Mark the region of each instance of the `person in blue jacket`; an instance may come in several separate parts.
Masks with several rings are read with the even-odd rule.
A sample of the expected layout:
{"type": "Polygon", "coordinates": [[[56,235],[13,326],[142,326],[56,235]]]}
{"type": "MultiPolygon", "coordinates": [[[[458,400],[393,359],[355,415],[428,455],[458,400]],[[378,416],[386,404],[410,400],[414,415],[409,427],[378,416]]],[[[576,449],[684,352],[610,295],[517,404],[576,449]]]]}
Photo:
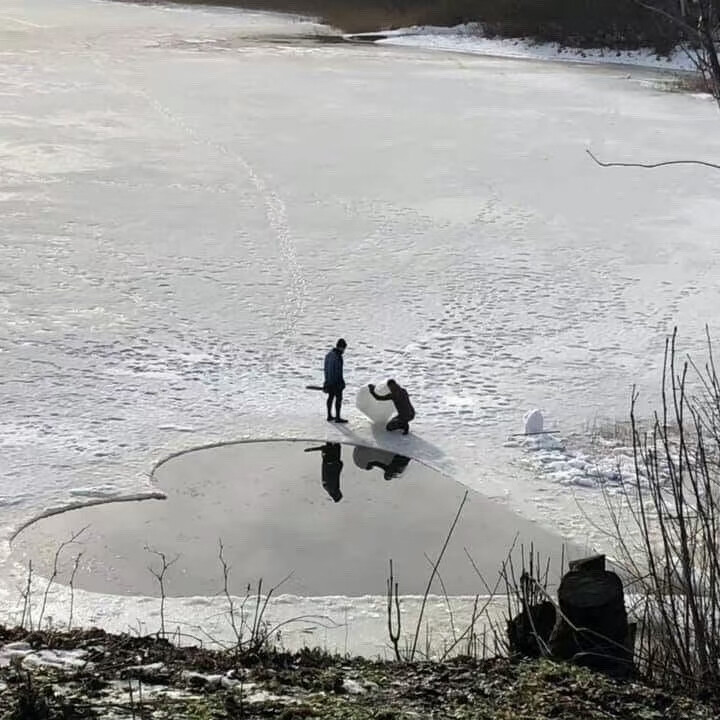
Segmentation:
{"type": "Polygon", "coordinates": [[[345,387],[343,368],[343,355],[347,345],[346,341],[341,337],[337,342],[335,347],[327,353],[324,363],[324,373],[325,377],[324,382],[323,389],[327,394],[327,422],[346,423],[347,420],[341,417],[342,394],[345,387]],[[335,418],[332,414],[333,401],[335,406],[335,418]]]}

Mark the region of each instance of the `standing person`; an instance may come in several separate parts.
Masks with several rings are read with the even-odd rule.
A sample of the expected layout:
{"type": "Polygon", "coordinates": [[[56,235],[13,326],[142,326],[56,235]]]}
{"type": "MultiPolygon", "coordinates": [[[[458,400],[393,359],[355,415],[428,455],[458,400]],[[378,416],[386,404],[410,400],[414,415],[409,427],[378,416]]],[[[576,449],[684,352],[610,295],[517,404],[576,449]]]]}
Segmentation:
{"type": "Polygon", "coordinates": [[[343,466],[340,444],[327,442],[324,446],[310,448],[306,448],[304,452],[313,452],[320,451],[322,455],[321,476],[322,485],[328,494],[337,504],[343,497],[340,487],[340,476],[343,466]]]}
{"type": "Polygon", "coordinates": [[[341,418],[342,393],[345,387],[343,368],[343,355],[347,345],[346,341],[341,337],[337,342],[335,347],[327,353],[324,363],[324,371],[325,377],[323,389],[328,395],[327,402],[327,422],[346,423],[346,419],[341,418]],[[332,411],[333,401],[335,405],[335,417],[333,418],[332,411]]]}
{"type": "Polygon", "coordinates": [[[380,395],[376,394],[374,385],[370,384],[368,387],[373,397],[378,400],[383,401],[392,400],[398,414],[390,420],[386,426],[386,431],[393,431],[398,429],[402,429],[405,436],[409,431],[409,422],[413,420],[415,416],[415,412],[408,395],[407,391],[403,388],[393,379],[389,379],[387,382],[389,392],[385,395],[380,395]]]}

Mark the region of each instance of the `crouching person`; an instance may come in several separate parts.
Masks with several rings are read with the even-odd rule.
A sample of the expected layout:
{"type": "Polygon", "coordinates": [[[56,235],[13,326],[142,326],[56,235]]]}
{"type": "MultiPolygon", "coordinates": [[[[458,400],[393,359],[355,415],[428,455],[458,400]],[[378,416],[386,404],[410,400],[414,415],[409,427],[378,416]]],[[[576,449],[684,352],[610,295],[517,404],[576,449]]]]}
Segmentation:
{"type": "Polygon", "coordinates": [[[415,412],[408,395],[407,391],[403,388],[393,379],[389,379],[387,382],[389,392],[385,395],[378,395],[375,391],[375,387],[372,383],[368,387],[373,397],[378,400],[383,401],[392,401],[398,414],[390,420],[386,426],[387,431],[392,431],[401,429],[406,436],[409,431],[409,422],[413,420],[415,416],[415,412]]]}

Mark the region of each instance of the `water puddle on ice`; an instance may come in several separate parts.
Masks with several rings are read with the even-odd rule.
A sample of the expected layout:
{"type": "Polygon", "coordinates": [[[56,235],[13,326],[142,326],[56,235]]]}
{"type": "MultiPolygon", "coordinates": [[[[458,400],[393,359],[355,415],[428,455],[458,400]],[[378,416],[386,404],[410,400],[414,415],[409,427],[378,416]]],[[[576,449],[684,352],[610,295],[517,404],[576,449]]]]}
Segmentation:
{"type": "MultiPolygon", "coordinates": [[[[32,559],[34,571],[49,578],[58,557],[58,582],[68,583],[79,554],[73,586],[84,590],[123,595],[159,595],[159,583],[149,568],[158,573],[163,565],[159,553],[164,553],[169,566],[163,580],[166,595],[174,597],[214,595],[223,589],[223,569],[219,559],[219,541],[223,542],[223,556],[230,568],[228,590],[237,595],[262,578],[267,588],[286,578],[281,592],[315,596],[336,595],[357,596],[384,593],[388,562],[392,558],[403,593],[422,594],[430,574],[430,558],[436,557],[464,495],[466,487],[408,457],[375,448],[327,442],[269,441],[238,443],[203,448],[172,457],[157,468],[153,477],[167,498],[94,505],[42,518],[25,528],[13,542],[14,557],[25,566],[32,559]]],[[[562,539],[471,490],[440,570],[448,594],[469,595],[486,591],[468,559],[468,553],[484,576],[493,579],[515,538],[548,556],[560,556],[562,539]]]]}

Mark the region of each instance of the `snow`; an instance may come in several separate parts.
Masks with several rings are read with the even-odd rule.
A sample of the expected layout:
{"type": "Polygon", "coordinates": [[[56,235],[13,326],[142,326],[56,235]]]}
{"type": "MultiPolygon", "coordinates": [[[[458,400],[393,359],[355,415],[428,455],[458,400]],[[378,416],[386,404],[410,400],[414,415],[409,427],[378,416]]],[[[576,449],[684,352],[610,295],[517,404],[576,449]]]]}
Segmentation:
{"type": "Polygon", "coordinates": [[[543,432],[544,420],[542,412],[538,409],[534,409],[525,414],[524,418],[524,432],[527,434],[539,434],[543,432]]]}
{"type": "Polygon", "coordinates": [[[364,694],[366,690],[358,681],[351,678],[343,678],[343,687],[346,692],[350,694],[364,694]]]}
{"type": "Polygon", "coordinates": [[[189,685],[195,687],[201,686],[210,689],[214,689],[224,687],[227,689],[233,689],[236,685],[240,684],[240,681],[226,674],[206,674],[190,671],[181,671],[181,678],[189,685]]]}
{"type": "MultiPolygon", "coordinates": [[[[391,401],[377,401],[371,394],[368,385],[364,384],[359,389],[356,396],[355,405],[357,409],[371,420],[375,424],[381,425],[388,422],[393,413],[394,407],[391,401]]],[[[376,394],[383,395],[388,393],[387,383],[374,383],[376,394]]]]}
{"type": "MultiPolygon", "coordinates": [[[[611,60],[517,42],[427,31],[394,37],[374,45],[297,42],[320,29],[315,24],[260,13],[68,0],[4,0],[0,25],[0,207],[0,348],[2,516],[0,561],[12,534],[34,516],[80,502],[151,495],[153,466],[175,452],[226,440],[276,438],[338,440],[342,430],[325,422],[322,396],[302,389],[321,378],[323,352],[340,333],[349,340],[345,369],[349,391],[372,377],[399,377],[419,413],[409,438],[385,436],[349,407],[353,440],[411,456],[591,547],[605,540],[586,520],[602,513],[602,487],[617,482],[614,448],[590,455],[576,436],[596,415],[626,419],[631,388],[636,383],[645,412],[656,396],[666,333],[679,324],[682,349],[702,358],[704,322],[716,323],[720,251],[716,243],[720,176],[697,168],[602,170],[584,155],[588,146],[603,160],[718,159],[717,109],[688,95],[660,91],[647,52],[618,58],[637,65],[629,83],[626,69],[547,63],[536,59],[611,60]],[[529,407],[542,408],[546,424],[562,435],[506,443],[529,407]],[[520,62],[481,54],[522,56],[520,62]],[[428,49],[463,49],[463,56],[428,49]]],[[[384,653],[384,598],[285,598],[271,605],[278,621],[302,614],[332,618],[283,637],[384,653]]],[[[158,630],[157,602],[151,598],[103,597],[77,592],[75,623],[158,630]]],[[[167,613],[185,629],[202,621],[206,632],[228,632],[215,598],[188,598],[171,602],[167,613]]],[[[0,593],[2,614],[19,620],[24,569],[4,565],[0,593]]],[[[54,588],[46,610],[61,626],[69,605],[68,589],[54,588]]],[[[431,602],[432,620],[443,628],[444,603],[431,602]]],[[[681,57],[654,66],[681,67],[681,57]]]]}
{"type": "Polygon", "coordinates": [[[346,35],[349,40],[360,40],[377,37],[376,43],[423,49],[538,61],[557,61],[586,64],[601,64],[631,66],[640,68],[686,72],[695,72],[696,68],[688,54],[679,47],[668,56],[662,56],[649,47],[636,50],[613,50],[606,48],[580,48],[564,46],[557,43],[541,42],[526,38],[483,37],[482,29],[478,24],[470,23],[449,28],[432,26],[412,27],[378,33],[365,33],[346,35]]]}
{"type": "Polygon", "coordinates": [[[27,642],[13,642],[0,646],[0,666],[7,666],[14,660],[19,659],[24,666],[37,666],[50,667],[67,670],[87,667],[88,663],[86,659],[87,652],[81,649],[71,650],[55,650],[47,649],[35,650],[27,642]]]}

